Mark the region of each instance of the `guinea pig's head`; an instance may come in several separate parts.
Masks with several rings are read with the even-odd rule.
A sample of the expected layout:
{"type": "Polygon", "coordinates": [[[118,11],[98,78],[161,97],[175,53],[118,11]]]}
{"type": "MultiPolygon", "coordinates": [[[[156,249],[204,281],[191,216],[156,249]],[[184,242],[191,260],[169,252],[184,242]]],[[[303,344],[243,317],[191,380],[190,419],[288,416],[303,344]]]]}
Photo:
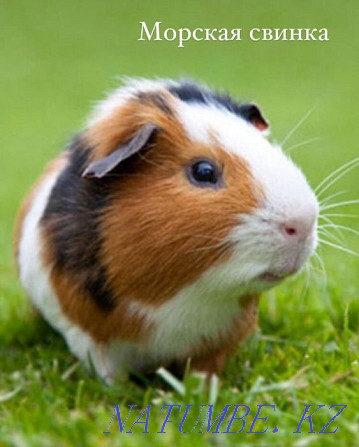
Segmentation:
{"type": "Polygon", "coordinates": [[[87,141],[93,149],[92,157],[83,174],[84,181],[102,183],[110,198],[101,219],[102,235],[102,255],[110,280],[121,293],[144,299],[154,300],[168,297],[207,274],[219,271],[229,286],[238,286],[238,292],[268,288],[300,269],[314,251],[317,243],[318,202],[300,169],[283,152],[279,146],[271,144],[266,138],[268,124],[255,104],[239,104],[227,96],[214,93],[202,86],[188,82],[135,80],[118,90],[98,106],[86,132],[87,141]]]}

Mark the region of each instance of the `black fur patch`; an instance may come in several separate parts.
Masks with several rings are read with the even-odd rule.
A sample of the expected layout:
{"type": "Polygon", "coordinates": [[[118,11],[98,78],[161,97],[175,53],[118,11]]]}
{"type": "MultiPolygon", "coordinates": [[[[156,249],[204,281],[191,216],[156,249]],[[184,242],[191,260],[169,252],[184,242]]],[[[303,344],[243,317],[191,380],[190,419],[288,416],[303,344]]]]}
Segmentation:
{"type": "Polygon", "coordinates": [[[70,272],[75,274],[84,291],[86,291],[100,309],[104,311],[109,311],[113,309],[115,304],[114,294],[108,285],[106,272],[100,261],[99,256],[101,245],[101,236],[99,232],[99,221],[102,211],[109,201],[109,182],[95,179],[88,180],[80,177],[88,163],[90,149],[86,147],[82,137],[78,136],[73,141],[68,149],[70,161],[68,165],[59,177],[53,189],[43,216],[41,224],[46,228],[54,252],[56,256],[54,267],[65,273],[70,272]]]}
{"type": "Polygon", "coordinates": [[[140,101],[144,103],[151,103],[168,115],[173,116],[173,112],[170,107],[165,97],[159,92],[140,92],[137,96],[140,101]]]}
{"type": "Polygon", "coordinates": [[[169,85],[169,91],[180,99],[185,102],[190,102],[206,104],[214,104],[224,108],[233,113],[247,120],[247,117],[242,108],[244,106],[234,100],[227,94],[214,93],[205,87],[190,81],[184,81],[177,85],[169,85]]]}

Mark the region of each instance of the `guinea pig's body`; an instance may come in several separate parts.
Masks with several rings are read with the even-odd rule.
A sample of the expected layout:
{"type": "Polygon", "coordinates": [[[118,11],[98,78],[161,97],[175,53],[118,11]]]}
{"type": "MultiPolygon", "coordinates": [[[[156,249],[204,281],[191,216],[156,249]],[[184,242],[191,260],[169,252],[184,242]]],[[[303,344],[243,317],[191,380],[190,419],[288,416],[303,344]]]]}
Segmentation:
{"type": "Polygon", "coordinates": [[[194,84],[169,81],[133,81],[100,104],[86,129],[75,138],[64,153],[52,161],[25,201],[20,212],[15,239],[16,256],[22,283],[31,300],[48,322],[64,336],[71,351],[86,364],[92,363],[100,375],[111,383],[117,373],[153,370],[158,366],[183,365],[190,356],[193,368],[211,373],[220,371],[226,358],[255,328],[259,293],[300,269],[315,248],[318,207],[317,201],[301,172],[276,146],[272,146],[263,135],[268,125],[255,105],[241,104],[194,84]]]}

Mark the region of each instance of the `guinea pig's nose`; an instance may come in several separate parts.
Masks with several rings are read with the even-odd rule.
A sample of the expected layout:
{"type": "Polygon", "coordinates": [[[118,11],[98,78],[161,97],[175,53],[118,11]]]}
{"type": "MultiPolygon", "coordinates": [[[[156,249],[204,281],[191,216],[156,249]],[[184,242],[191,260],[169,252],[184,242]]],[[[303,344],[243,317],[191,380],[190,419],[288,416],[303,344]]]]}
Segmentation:
{"type": "Polygon", "coordinates": [[[288,219],[280,224],[280,229],[282,233],[287,240],[298,241],[302,241],[306,239],[310,235],[313,230],[315,220],[307,218],[302,218],[296,218],[288,219]]]}

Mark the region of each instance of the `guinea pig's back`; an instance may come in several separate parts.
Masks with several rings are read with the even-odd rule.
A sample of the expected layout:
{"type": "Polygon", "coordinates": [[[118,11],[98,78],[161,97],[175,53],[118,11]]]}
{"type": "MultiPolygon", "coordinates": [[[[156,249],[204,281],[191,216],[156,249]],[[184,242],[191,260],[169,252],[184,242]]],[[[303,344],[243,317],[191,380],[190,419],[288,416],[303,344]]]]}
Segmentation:
{"type": "Polygon", "coordinates": [[[64,152],[54,159],[47,165],[42,174],[26,196],[23,202],[18,215],[15,229],[14,246],[15,257],[19,272],[21,282],[29,297],[35,306],[39,310],[43,312],[43,308],[50,292],[48,274],[46,267],[43,260],[43,240],[41,232],[40,222],[50,197],[53,188],[59,176],[68,164],[68,152],[64,152]]]}

